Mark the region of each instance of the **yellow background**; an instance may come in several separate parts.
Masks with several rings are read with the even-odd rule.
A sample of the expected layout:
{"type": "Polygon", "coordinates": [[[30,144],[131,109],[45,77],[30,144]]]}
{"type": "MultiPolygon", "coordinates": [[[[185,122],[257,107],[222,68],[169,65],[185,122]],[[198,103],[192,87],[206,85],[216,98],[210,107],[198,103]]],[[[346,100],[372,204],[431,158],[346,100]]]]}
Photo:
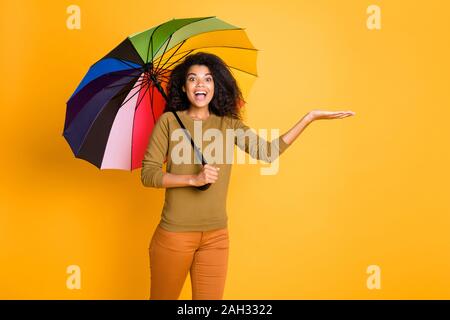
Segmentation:
{"type": "MultiPolygon", "coordinates": [[[[163,205],[164,191],[142,187],[139,171],[100,170],[83,160],[75,159],[62,134],[67,100],[91,65],[107,53],[129,35],[174,18],[214,16],[245,29],[252,43],[258,50],[258,75],[248,100],[246,122],[253,128],[279,128],[282,134],[312,109],[356,111],[356,116],[337,120],[320,120],[311,124],[280,158],[280,172],[274,176],[261,176],[258,171],[265,165],[234,165],[227,203],[230,233],[230,260],[224,299],[450,299],[449,118],[449,5],[447,1],[260,1],[133,1],[1,1],[1,70],[0,165],[0,299],[148,299],[150,286],[148,246],[163,205]],[[371,3],[381,6],[381,30],[368,30],[366,9],[371,3]],[[66,9],[71,3],[81,7],[81,30],[68,30],[66,9]],[[68,265],[79,265],[81,269],[81,290],[69,290],[66,286],[68,265]],[[378,265],[381,269],[381,290],[369,290],[366,285],[368,265],[378,265]]],[[[179,299],[191,299],[189,276],[179,299]]]]}

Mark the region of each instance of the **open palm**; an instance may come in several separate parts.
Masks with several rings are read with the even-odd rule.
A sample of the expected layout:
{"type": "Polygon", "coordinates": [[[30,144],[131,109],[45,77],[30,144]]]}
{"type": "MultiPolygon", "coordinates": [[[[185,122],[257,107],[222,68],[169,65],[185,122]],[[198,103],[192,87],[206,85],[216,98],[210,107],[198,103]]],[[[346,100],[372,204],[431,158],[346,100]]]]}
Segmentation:
{"type": "Polygon", "coordinates": [[[335,111],[317,110],[313,110],[309,112],[309,116],[310,116],[312,120],[327,119],[337,119],[355,115],[355,112],[349,110],[347,111],[335,111]]]}

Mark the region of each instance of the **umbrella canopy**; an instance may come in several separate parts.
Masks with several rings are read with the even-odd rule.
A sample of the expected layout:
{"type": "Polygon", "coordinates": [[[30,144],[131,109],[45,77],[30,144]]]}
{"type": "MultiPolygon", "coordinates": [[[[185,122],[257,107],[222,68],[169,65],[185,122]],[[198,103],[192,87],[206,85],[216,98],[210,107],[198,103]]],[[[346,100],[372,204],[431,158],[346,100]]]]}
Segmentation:
{"type": "Polygon", "coordinates": [[[115,48],[91,67],[67,102],[66,115],[63,134],[76,157],[86,160],[100,169],[112,169],[133,170],[141,167],[145,151],[154,125],[165,108],[166,100],[166,88],[172,69],[188,55],[199,51],[212,53],[221,57],[228,66],[236,79],[245,99],[256,76],[256,59],[257,51],[250,42],[244,29],[234,26],[212,16],[208,17],[181,19],[173,19],[143,32],[137,33],[129,36],[115,48]]]}

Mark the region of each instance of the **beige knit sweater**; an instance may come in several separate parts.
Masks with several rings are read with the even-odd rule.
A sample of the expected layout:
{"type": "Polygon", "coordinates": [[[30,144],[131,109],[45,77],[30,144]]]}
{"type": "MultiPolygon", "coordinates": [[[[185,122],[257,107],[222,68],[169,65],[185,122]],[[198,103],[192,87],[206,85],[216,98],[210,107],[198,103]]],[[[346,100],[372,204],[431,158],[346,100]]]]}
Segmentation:
{"type": "MultiPolygon", "coordinates": [[[[167,230],[176,232],[189,231],[207,231],[226,227],[228,219],[226,209],[226,201],[232,162],[236,163],[236,159],[230,162],[226,154],[227,145],[226,140],[227,134],[226,130],[234,129],[233,152],[236,145],[255,159],[270,163],[286,150],[289,145],[280,137],[275,138],[271,142],[267,141],[254,132],[240,120],[225,116],[221,117],[211,113],[207,120],[195,120],[180,110],[176,112],[202,152],[207,163],[219,167],[218,178],[207,190],[203,191],[191,186],[166,188],[164,204],[161,215],[160,226],[167,230]],[[197,140],[194,129],[195,123],[197,130],[201,123],[201,132],[204,133],[209,129],[215,128],[221,131],[223,139],[222,161],[218,161],[217,153],[211,151],[213,146],[207,147],[211,143],[216,142],[214,138],[197,140]],[[257,143],[251,143],[252,139],[258,139],[257,143]],[[246,137],[241,132],[247,133],[246,137]],[[209,148],[210,152],[204,152],[209,148]]],[[[166,171],[175,174],[198,174],[202,167],[200,158],[194,161],[196,155],[187,137],[178,137],[178,141],[171,135],[177,128],[179,134],[182,130],[174,115],[170,112],[161,114],[154,127],[142,162],[141,179],[143,185],[147,187],[162,188],[163,166],[166,159],[166,171]],[[190,161],[183,163],[174,160],[171,155],[174,148],[178,151],[175,155],[180,154],[180,143],[184,144],[186,150],[190,150],[190,161]]]]}

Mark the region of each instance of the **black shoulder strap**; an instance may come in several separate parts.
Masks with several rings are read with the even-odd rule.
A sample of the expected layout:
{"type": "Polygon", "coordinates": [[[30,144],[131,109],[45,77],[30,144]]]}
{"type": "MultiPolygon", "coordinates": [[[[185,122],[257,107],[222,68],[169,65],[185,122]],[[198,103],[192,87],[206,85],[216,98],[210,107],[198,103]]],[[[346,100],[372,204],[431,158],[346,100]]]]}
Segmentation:
{"type": "Polygon", "coordinates": [[[202,154],[199,150],[197,146],[195,144],[192,138],[189,134],[187,129],[185,127],[181,120],[176,112],[172,110],[172,112],[176,118],[181,127],[183,128],[186,135],[188,139],[190,139],[191,144],[196,152],[198,156],[201,160],[203,165],[207,163],[206,162],[202,154]]]}
{"type": "MultiPolygon", "coordinates": [[[[180,125],[185,133],[188,139],[190,139],[191,144],[193,147],[197,155],[201,160],[203,165],[207,164],[206,160],[204,159],[203,155],[195,144],[192,138],[189,134],[187,129],[185,127],[175,110],[170,111],[173,113],[177,120],[180,125]]],[[[196,188],[203,191],[209,188],[211,184],[209,183],[202,186],[196,188]]]]}

